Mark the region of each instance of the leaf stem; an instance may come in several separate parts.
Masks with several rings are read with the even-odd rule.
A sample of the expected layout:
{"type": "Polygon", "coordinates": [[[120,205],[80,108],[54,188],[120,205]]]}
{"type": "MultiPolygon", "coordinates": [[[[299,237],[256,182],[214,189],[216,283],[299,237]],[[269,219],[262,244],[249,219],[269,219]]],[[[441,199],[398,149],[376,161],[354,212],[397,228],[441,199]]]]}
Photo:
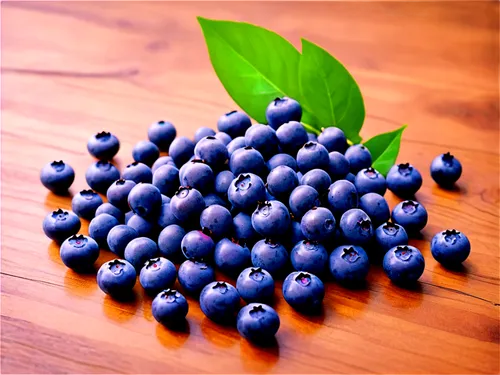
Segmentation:
{"type": "Polygon", "coordinates": [[[312,134],[318,135],[320,134],[320,130],[317,129],[310,125],[306,123],[302,122],[303,125],[307,132],[314,133],[312,134]]]}

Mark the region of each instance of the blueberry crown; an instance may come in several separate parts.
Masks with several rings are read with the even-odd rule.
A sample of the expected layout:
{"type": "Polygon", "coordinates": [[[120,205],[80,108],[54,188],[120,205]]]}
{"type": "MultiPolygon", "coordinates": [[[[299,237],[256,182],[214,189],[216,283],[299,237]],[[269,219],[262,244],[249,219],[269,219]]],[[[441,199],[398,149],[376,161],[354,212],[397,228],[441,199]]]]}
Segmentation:
{"type": "Polygon", "coordinates": [[[102,131],[98,133],[95,136],[96,139],[106,138],[110,136],[111,134],[111,133],[106,131],[102,131]]]}
{"type": "Polygon", "coordinates": [[[358,225],[364,230],[369,230],[371,227],[371,223],[370,219],[362,219],[358,221],[358,225]]]}
{"type": "Polygon", "coordinates": [[[108,268],[111,269],[112,269],[113,266],[115,266],[119,265],[124,266],[125,264],[124,262],[118,259],[115,259],[111,261],[108,264],[108,268]]]}
{"type": "Polygon", "coordinates": [[[193,260],[192,259],[193,263],[194,263],[199,266],[199,269],[204,270],[208,269],[208,265],[204,262],[193,260]]]}
{"type": "Polygon", "coordinates": [[[400,245],[402,246],[398,246],[397,245],[396,250],[405,251],[410,251],[409,247],[406,245],[400,245]]]}
{"type": "Polygon", "coordinates": [[[253,307],[252,308],[249,312],[250,317],[251,316],[255,316],[257,318],[263,313],[267,312],[266,311],[262,305],[257,305],[253,307]]]}
{"type": "Polygon", "coordinates": [[[215,140],[218,138],[215,138],[215,136],[210,135],[212,136],[207,136],[204,138],[211,140],[215,140]]]}
{"type": "Polygon", "coordinates": [[[316,147],[317,143],[312,141],[307,141],[309,142],[305,143],[303,147],[307,149],[311,148],[316,147]]]}
{"type": "Polygon", "coordinates": [[[419,203],[416,202],[411,200],[407,200],[402,203],[402,205],[403,209],[407,207],[413,207],[415,208],[419,206],[419,203]]]}
{"type": "Polygon", "coordinates": [[[206,161],[204,159],[194,158],[196,159],[192,159],[190,162],[195,164],[199,163],[204,164],[206,164],[206,161]]]}
{"type": "Polygon", "coordinates": [[[172,297],[176,298],[179,296],[179,292],[177,290],[168,288],[162,292],[161,293],[161,297],[164,298],[172,297]]]}
{"type": "Polygon", "coordinates": [[[81,191],[80,190],[80,195],[97,195],[97,194],[94,190],[90,189],[85,189],[81,191]]]}
{"type": "Polygon", "coordinates": [[[267,238],[264,240],[265,244],[266,244],[273,248],[279,246],[279,243],[275,241],[276,240],[269,238],[267,238]]]}
{"type": "Polygon", "coordinates": [[[189,186],[180,186],[178,190],[175,193],[175,195],[177,195],[183,192],[184,191],[190,191],[192,188],[189,186]]]}
{"type": "Polygon", "coordinates": [[[60,208],[57,208],[59,209],[53,211],[53,214],[57,215],[66,213],[68,212],[60,208]]]}
{"type": "Polygon", "coordinates": [[[140,163],[136,161],[134,161],[134,162],[128,165],[127,164],[127,168],[132,167],[134,167],[138,165],[140,163]]]}
{"type": "Polygon", "coordinates": [[[442,232],[442,234],[446,236],[459,235],[461,234],[461,232],[454,229],[448,229],[442,232]]]}
{"type": "Polygon", "coordinates": [[[442,159],[445,161],[450,162],[454,159],[454,156],[449,152],[446,153],[442,155],[442,159]]]}
{"type": "Polygon", "coordinates": [[[51,166],[55,167],[58,166],[63,166],[66,164],[61,160],[58,161],[54,160],[51,164],[51,166]]]}
{"type": "Polygon", "coordinates": [[[165,123],[165,121],[163,120],[161,120],[157,122],[157,124],[164,125],[165,123]]]}
{"type": "Polygon", "coordinates": [[[68,239],[73,240],[81,240],[85,239],[85,236],[82,234],[75,234],[73,235],[68,239]]]}
{"type": "Polygon", "coordinates": [[[153,258],[148,260],[148,261],[145,262],[145,266],[147,270],[149,268],[151,267],[155,267],[156,263],[161,260],[160,259],[158,256],[157,258],[153,258]]]}
{"type": "Polygon", "coordinates": [[[224,282],[216,282],[216,283],[212,288],[212,289],[217,290],[222,294],[226,293],[228,289],[228,287],[226,283],[224,282]]]}
{"type": "Polygon", "coordinates": [[[250,276],[257,273],[262,273],[262,271],[263,271],[261,267],[256,267],[258,268],[251,268],[250,272],[250,276]]]}
{"type": "Polygon", "coordinates": [[[224,115],[229,116],[237,112],[236,110],[233,110],[229,112],[224,115]]]}
{"type": "Polygon", "coordinates": [[[311,281],[311,276],[309,273],[301,272],[295,277],[295,281],[302,285],[308,285],[311,281]]]}
{"type": "Polygon", "coordinates": [[[126,182],[126,180],[121,178],[116,181],[115,182],[116,185],[124,185],[126,182]]]}

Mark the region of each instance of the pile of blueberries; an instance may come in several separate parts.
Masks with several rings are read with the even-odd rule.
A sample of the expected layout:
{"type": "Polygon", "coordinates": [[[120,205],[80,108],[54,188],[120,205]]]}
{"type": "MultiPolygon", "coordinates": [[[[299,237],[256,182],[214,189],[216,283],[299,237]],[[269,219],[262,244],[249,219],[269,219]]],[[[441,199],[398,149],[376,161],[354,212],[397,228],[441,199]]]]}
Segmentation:
{"type": "MultiPolygon", "coordinates": [[[[298,101],[285,97],[273,100],[266,109],[268,125],[252,124],[250,118],[242,112],[232,111],[220,117],[217,124],[218,132],[206,127],[197,129],[193,140],[178,136],[175,127],[170,122],[160,121],[149,126],[148,140],[137,143],[133,150],[133,162],[121,172],[110,162],[120,149],[120,143],[116,136],[107,132],[99,133],[89,138],[88,152],[98,160],[89,167],[85,176],[90,189],[81,191],[72,198],[72,212],[59,209],[49,214],[43,222],[43,230],[48,237],[60,243],[60,256],[66,266],[76,271],[92,268],[102,249],[108,249],[119,257],[102,265],[97,274],[97,282],[102,291],[118,299],[130,294],[137,278],[146,292],[155,296],[151,310],[157,321],[171,327],[183,322],[188,312],[188,303],[182,294],[172,288],[177,277],[184,292],[199,297],[201,310],[209,318],[220,323],[229,323],[236,317],[237,330],[247,339],[258,341],[274,337],[281,322],[272,306],[275,278],[284,278],[282,291],[285,301],[299,312],[314,312],[321,307],[325,292],[323,281],[327,276],[348,287],[364,282],[371,263],[382,262],[384,271],[395,284],[406,285],[416,282],[424,271],[425,262],[420,250],[408,244],[408,238],[422,231],[428,220],[427,210],[413,197],[422,185],[422,176],[414,166],[408,163],[393,165],[386,178],[372,167],[372,158],[368,149],[361,144],[350,145],[341,129],[334,127],[325,128],[319,136],[307,132],[301,123],[302,110],[298,101]],[[391,212],[384,196],[387,189],[403,199],[391,212]],[[215,268],[236,279],[236,286],[216,279],[215,268]],[[78,233],[81,228],[80,218],[90,220],[88,236],[78,233]],[[240,298],[249,304],[240,309],[240,298]],[[105,195],[108,202],[104,203],[99,193],[105,195]],[[178,272],[174,263],[181,263],[178,272]]],[[[445,266],[454,266],[464,261],[470,253],[470,243],[464,234],[453,229],[436,233],[431,244],[432,256],[445,266]]],[[[56,194],[66,194],[74,179],[74,169],[62,161],[54,161],[41,169],[42,184],[56,194]]],[[[431,176],[441,186],[449,188],[459,179],[462,169],[460,162],[447,152],[436,157],[431,164],[431,176]]]]}

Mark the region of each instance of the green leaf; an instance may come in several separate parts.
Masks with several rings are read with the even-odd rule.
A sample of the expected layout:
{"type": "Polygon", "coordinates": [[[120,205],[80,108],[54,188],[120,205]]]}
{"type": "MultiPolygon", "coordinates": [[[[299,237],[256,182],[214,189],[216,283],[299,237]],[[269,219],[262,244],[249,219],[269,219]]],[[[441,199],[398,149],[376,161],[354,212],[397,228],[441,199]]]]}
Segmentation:
{"type": "Polygon", "coordinates": [[[347,138],[356,144],[361,141],[359,133],[365,119],[365,111],[363,99],[359,88],[355,80],[343,65],[325,50],[306,39],[302,39],[302,56],[299,67],[299,79],[302,95],[302,104],[317,117],[320,126],[324,127],[335,126],[343,130],[347,138]]]}
{"type": "Polygon", "coordinates": [[[364,146],[368,148],[372,156],[372,166],[383,175],[386,176],[390,168],[395,164],[399,151],[402,134],[407,125],[404,125],[396,130],[380,134],[373,137],[364,143],[364,146]]]}

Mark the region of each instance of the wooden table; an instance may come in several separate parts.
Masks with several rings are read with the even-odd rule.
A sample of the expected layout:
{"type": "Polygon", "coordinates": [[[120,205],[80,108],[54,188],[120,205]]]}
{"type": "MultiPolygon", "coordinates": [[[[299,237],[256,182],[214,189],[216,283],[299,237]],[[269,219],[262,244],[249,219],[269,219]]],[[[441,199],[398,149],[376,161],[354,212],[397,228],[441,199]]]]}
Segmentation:
{"type": "MultiPolygon", "coordinates": [[[[1,284],[2,319],[1,364],[3,373],[200,373],[284,372],[289,373],[499,373],[499,273],[498,4],[481,2],[441,3],[350,3],[150,2],[2,2],[2,257],[1,284]],[[410,241],[424,253],[427,267],[416,290],[401,289],[391,284],[378,267],[373,267],[365,290],[349,290],[328,282],[323,315],[311,318],[294,312],[282,299],[277,285],[276,307],[282,322],[276,345],[262,349],[242,339],[234,328],[220,327],[205,318],[195,300],[189,299],[188,332],[172,332],[156,323],[151,314],[151,301],[137,284],[135,302],[117,303],[98,290],[94,275],[78,275],[62,265],[57,246],[44,236],[40,226],[45,215],[56,207],[70,208],[70,198],[49,194],[39,182],[39,171],[46,162],[62,158],[78,171],[72,194],[86,187],[84,172],[93,160],[86,152],[86,139],[103,128],[118,135],[123,145],[116,161],[121,170],[131,159],[131,147],[145,137],[148,124],[161,118],[174,122],[180,135],[192,136],[197,126],[215,126],[218,116],[235,106],[213,72],[196,16],[253,22],[275,30],[298,45],[301,36],[319,43],[346,64],[358,81],[365,98],[367,117],[362,134],[366,138],[408,123],[399,160],[413,162],[425,177],[417,198],[428,208],[430,218],[422,239],[410,241]],[[464,231],[472,241],[472,253],[461,270],[449,271],[440,266],[431,256],[428,242],[436,232],[452,227],[464,231]],[[437,187],[429,176],[429,164],[436,155],[451,150],[462,162],[465,170],[456,190],[447,192],[437,187]]],[[[114,257],[103,250],[98,265],[114,257]]],[[[399,201],[388,192],[391,208],[399,201]]]]}

